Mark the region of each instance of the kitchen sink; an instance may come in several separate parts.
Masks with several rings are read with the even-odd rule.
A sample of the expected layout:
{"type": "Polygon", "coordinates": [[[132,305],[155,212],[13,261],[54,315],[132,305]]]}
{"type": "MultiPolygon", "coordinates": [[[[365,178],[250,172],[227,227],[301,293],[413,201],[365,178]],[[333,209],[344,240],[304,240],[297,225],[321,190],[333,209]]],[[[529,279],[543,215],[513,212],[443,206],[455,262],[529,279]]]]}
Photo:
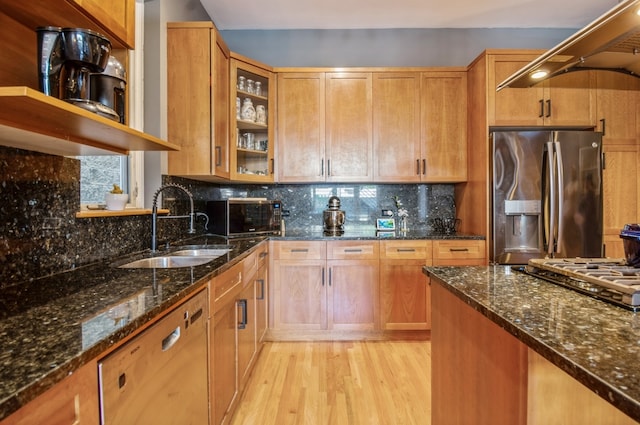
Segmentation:
{"type": "Polygon", "coordinates": [[[139,259],[118,266],[118,268],[172,268],[189,267],[202,265],[226,254],[232,250],[229,246],[223,245],[217,246],[195,245],[179,247],[176,251],[170,252],[165,255],[139,259]]]}
{"type": "Polygon", "coordinates": [[[211,261],[217,257],[208,257],[182,256],[172,255],[170,256],[164,256],[139,259],[119,266],[119,268],[175,268],[196,266],[204,264],[211,261]]]}
{"type": "Polygon", "coordinates": [[[171,253],[172,256],[179,256],[202,257],[212,257],[216,258],[226,254],[232,249],[224,249],[216,248],[212,249],[208,248],[197,248],[195,249],[182,249],[171,253]]]}

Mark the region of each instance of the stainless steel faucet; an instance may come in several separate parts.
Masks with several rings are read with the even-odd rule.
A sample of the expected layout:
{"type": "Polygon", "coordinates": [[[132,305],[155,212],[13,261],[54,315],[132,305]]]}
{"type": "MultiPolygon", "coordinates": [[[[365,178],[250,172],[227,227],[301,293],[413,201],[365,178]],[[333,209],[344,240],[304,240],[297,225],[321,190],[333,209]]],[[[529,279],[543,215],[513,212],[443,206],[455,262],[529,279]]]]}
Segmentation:
{"type": "Polygon", "coordinates": [[[158,217],[157,212],[157,198],[162,191],[168,188],[176,188],[181,190],[188,195],[190,202],[190,213],[187,215],[177,216],[173,215],[165,216],[161,218],[190,218],[190,224],[188,233],[193,234],[196,232],[195,227],[195,217],[193,197],[190,191],[182,185],[170,183],[162,186],[156,191],[153,198],[152,213],[152,226],[151,247],[151,251],[154,252],[157,250],[157,221],[158,217]]]}

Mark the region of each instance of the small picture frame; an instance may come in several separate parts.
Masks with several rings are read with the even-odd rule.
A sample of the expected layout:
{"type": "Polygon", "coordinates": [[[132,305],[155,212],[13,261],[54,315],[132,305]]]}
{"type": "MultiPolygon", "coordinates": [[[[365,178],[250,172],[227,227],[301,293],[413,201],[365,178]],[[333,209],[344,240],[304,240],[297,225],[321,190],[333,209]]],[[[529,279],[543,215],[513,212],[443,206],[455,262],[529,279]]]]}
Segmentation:
{"type": "Polygon", "coordinates": [[[380,231],[391,231],[395,230],[395,219],[393,218],[385,217],[383,218],[377,218],[376,221],[376,229],[380,231]]]}

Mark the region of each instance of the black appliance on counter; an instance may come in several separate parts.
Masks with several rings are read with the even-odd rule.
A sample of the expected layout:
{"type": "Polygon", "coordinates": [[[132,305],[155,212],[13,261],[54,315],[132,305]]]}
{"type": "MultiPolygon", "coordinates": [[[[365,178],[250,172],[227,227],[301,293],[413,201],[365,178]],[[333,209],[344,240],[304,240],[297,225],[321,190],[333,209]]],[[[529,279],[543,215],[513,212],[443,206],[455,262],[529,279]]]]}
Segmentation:
{"type": "Polygon", "coordinates": [[[206,210],[210,221],[208,227],[209,233],[230,238],[243,237],[254,235],[279,235],[281,231],[282,205],[280,201],[261,198],[232,198],[225,200],[207,201],[206,210]]]}

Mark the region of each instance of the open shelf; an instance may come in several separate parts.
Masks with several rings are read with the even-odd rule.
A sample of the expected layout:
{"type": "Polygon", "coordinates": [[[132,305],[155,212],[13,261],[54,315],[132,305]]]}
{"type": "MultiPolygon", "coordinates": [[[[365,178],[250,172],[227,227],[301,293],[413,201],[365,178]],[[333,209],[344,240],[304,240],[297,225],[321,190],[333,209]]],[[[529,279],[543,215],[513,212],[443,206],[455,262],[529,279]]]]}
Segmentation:
{"type": "Polygon", "coordinates": [[[123,125],[118,122],[105,118],[59,99],[44,94],[28,87],[20,86],[16,87],[0,87],[0,145],[8,146],[50,154],[68,156],[88,155],[127,154],[131,151],[171,151],[180,150],[179,146],[123,125]]]}

